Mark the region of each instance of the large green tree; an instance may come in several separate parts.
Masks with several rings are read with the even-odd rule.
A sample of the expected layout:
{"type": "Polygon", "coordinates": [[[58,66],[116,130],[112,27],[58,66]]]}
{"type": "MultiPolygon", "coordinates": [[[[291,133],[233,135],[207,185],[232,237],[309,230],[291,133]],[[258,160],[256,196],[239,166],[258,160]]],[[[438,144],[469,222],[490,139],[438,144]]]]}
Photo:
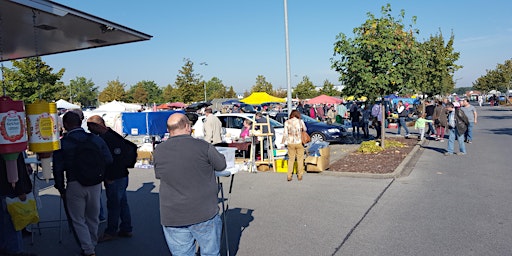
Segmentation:
{"type": "Polygon", "coordinates": [[[174,102],[178,101],[178,97],[176,91],[176,89],[170,84],[163,88],[162,93],[162,103],[167,102],[174,102]]]}
{"type": "Polygon", "coordinates": [[[355,35],[352,39],[341,33],[337,36],[337,40],[334,45],[334,56],[331,60],[332,68],[341,74],[339,80],[346,86],[343,90],[344,95],[365,96],[371,99],[398,91],[403,92],[411,90],[411,67],[415,67],[415,62],[419,60],[410,59],[411,55],[415,58],[416,45],[414,35],[417,31],[410,26],[407,30],[403,22],[405,15],[403,9],[397,19],[391,15],[391,5],[382,7],[382,17],[378,18],[369,12],[366,22],[353,30],[355,35]]]}
{"type": "Polygon", "coordinates": [[[131,86],[126,95],[126,100],[130,102],[137,103],[145,104],[150,103],[162,103],[162,89],[158,87],[154,81],[148,81],[144,80],[139,82],[138,82],[133,86],[131,86]]]}
{"type": "Polygon", "coordinates": [[[61,69],[57,72],[53,74],[53,68],[48,65],[38,57],[34,57],[12,61],[12,68],[3,68],[4,84],[7,96],[8,96],[16,100],[22,100],[26,103],[32,103],[39,99],[49,102],[56,100],[59,92],[67,90],[64,85],[60,80],[65,72],[65,69],[61,69]]]}
{"type": "Polygon", "coordinates": [[[228,90],[226,91],[225,98],[236,98],[237,96],[236,92],[234,90],[233,86],[230,86],[228,90]]]}
{"type": "Polygon", "coordinates": [[[422,70],[421,75],[423,75],[421,82],[420,90],[422,93],[430,96],[435,95],[445,95],[454,90],[455,86],[453,78],[454,72],[463,67],[456,64],[455,63],[459,58],[460,53],[454,51],[453,42],[454,44],[454,37],[453,33],[446,44],[442,32],[436,35],[430,36],[429,40],[422,43],[421,42],[419,47],[422,54],[422,70]]]}
{"type": "Polygon", "coordinates": [[[224,98],[226,94],[226,87],[220,79],[216,77],[212,77],[207,83],[206,81],[206,86],[207,100],[209,101],[216,98],[224,98]]]}
{"type": "Polygon", "coordinates": [[[68,95],[70,102],[84,106],[96,106],[98,98],[98,88],[91,79],[87,79],[84,77],[77,77],[74,79],[70,80],[67,91],[63,91],[64,95],[69,91],[69,95],[68,95]]]}
{"type": "Polygon", "coordinates": [[[473,84],[473,88],[484,92],[488,92],[492,90],[497,90],[503,92],[507,90],[512,88],[512,59],[508,59],[502,64],[497,64],[496,68],[491,70],[487,70],[486,74],[478,78],[473,84]]]}
{"type": "Polygon", "coordinates": [[[266,78],[262,75],[258,75],[256,79],[256,81],[255,85],[253,85],[251,89],[251,93],[254,92],[265,92],[269,94],[272,94],[273,90],[273,86],[270,82],[266,81],[266,78]]]}
{"type": "Polygon", "coordinates": [[[176,78],[175,83],[175,87],[176,99],[183,102],[188,103],[202,101],[204,100],[204,81],[201,80],[201,75],[194,73],[193,62],[189,59],[184,59],[185,63],[176,78]]]}
{"type": "Polygon", "coordinates": [[[330,82],[330,81],[326,79],[323,84],[323,87],[320,89],[319,94],[323,94],[331,96],[340,96],[341,92],[335,89],[334,84],[330,82]]]}
{"type": "Polygon", "coordinates": [[[297,85],[292,92],[292,97],[294,97],[302,99],[307,99],[315,97],[319,95],[319,93],[316,89],[315,85],[311,82],[308,76],[303,76],[302,81],[297,84],[297,85]]]}
{"type": "Polygon", "coordinates": [[[125,84],[120,82],[118,79],[112,81],[108,81],[107,84],[106,88],[101,92],[100,91],[99,98],[98,96],[100,102],[109,102],[114,100],[121,101],[125,100],[126,94],[125,88],[125,84]]]}

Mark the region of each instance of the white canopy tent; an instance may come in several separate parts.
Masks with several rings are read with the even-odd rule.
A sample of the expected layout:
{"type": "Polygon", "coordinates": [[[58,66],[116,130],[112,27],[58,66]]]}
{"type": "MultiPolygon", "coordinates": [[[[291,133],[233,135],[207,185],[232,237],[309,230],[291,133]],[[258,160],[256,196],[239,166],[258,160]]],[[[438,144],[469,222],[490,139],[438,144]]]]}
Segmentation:
{"type": "Polygon", "coordinates": [[[63,99],[59,99],[56,103],[58,109],[78,109],[82,108],[80,106],[69,102],[63,99]]]}
{"type": "Polygon", "coordinates": [[[126,103],[114,100],[114,101],[101,105],[92,112],[135,112],[141,110],[141,105],[126,103]]]}

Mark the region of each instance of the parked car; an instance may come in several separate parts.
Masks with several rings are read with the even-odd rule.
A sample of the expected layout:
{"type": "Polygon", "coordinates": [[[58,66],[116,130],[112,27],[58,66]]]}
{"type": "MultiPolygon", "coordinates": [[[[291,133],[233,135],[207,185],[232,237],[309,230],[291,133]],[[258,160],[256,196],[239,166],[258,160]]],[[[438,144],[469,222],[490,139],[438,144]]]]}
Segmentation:
{"type": "MultiPolygon", "coordinates": [[[[328,124],[317,120],[303,114],[300,115],[305,124],[307,128],[307,132],[310,136],[312,141],[319,141],[338,142],[344,137],[348,135],[346,128],[339,124],[328,124]]],[[[271,117],[278,122],[283,123],[288,119],[288,114],[285,112],[280,112],[271,117]]]]}
{"type": "MultiPolygon", "coordinates": [[[[248,119],[252,121],[255,115],[251,113],[232,113],[220,114],[216,113],[215,115],[219,118],[222,124],[223,132],[223,137],[227,137],[226,135],[233,137],[237,137],[240,135],[244,120],[248,119]]],[[[274,128],[275,134],[275,144],[277,148],[281,148],[285,146],[282,143],[282,139],[284,131],[284,125],[275,120],[271,118],[269,119],[270,125],[274,128]]],[[[193,137],[198,138],[203,138],[204,136],[203,124],[206,116],[199,116],[198,119],[192,127],[193,131],[193,137]]]]}

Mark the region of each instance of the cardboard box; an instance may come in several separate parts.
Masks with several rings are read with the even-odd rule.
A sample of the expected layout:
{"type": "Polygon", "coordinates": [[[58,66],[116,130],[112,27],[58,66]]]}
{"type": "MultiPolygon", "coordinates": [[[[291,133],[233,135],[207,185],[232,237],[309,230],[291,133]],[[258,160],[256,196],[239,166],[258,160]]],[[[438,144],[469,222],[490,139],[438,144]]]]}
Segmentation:
{"type": "Polygon", "coordinates": [[[330,162],[330,147],[326,147],[319,150],[320,152],[320,156],[307,156],[305,161],[306,165],[306,172],[321,172],[329,168],[330,162]]]}
{"type": "Polygon", "coordinates": [[[146,159],[152,161],[152,152],[146,151],[137,151],[137,160],[142,160],[146,159]]]}

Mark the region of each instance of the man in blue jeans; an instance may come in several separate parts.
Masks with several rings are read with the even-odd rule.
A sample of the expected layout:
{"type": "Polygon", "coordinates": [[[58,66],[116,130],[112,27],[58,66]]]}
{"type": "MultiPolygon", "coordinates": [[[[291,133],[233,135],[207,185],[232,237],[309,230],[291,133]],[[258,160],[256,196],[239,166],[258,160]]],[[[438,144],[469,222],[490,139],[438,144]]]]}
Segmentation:
{"type": "Polygon", "coordinates": [[[190,135],[191,129],[190,122],[186,116],[180,113],[174,113],[167,119],[167,127],[170,134],[170,138],[156,147],[154,154],[154,168],[156,178],[161,180],[159,194],[161,224],[168,247],[173,255],[195,255],[195,240],[199,244],[201,256],[220,255],[220,245],[222,225],[218,212],[218,187],[216,182],[215,171],[220,171],[226,168],[226,161],[224,156],[211,144],[203,140],[195,139],[190,135]]]}
{"type": "Polygon", "coordinates": [[[464,135],[467,129],[467,122],[468,124],[467,118],[462,110],[456,109],[453,103],[448,102],[445,107],[448,112],[448,120],[449,138],[447,147],[447,151],[444,153],[447,157],[454,154],[454,149],[455,139],[459,140],[458,141],[459,147],[459,151],[456,155],[466,155],[466,151],[464,141],[464,135]]]}
{"type": "Polygon", "coordinates": [[[87,123],[89,131],[100,136],[107,144],[113,158],[113,163],[107,166],[104,183],[107,200],[107,227],[98,241],[103,242],[111,240],[117,237],[132,237],[132,227],[130,209],[128,204],[126,191],[128,184],[128,167],[132,166],[134,160],[124,159],[128,154],[128,146],[131,142],[124,139],[122,136],[105,125],[103,118],[97,115],[88,118],[87,123]]]}
{"type": "Polygon", "coordinates": [[[409,131],[407,127],[406,122],[405,120],[408,115],[408,112],[401,99],[400,101],[399,99],[397,109],[399,119],[398,128],[397,134],[400,135],[401,127],[403,127],[405,132],[405,138],[408,138],[409,134],[409,131]]]}
{"type": "Polygon", "coordinates": [[[469,123],[468,124],[467,130],[465,134],[465,142],[471,144],[473,139],[473,128],[476,123],[477,125],[477,115],[476,108],[472,105],[469,103],[468,99],[464,99],[461,103],[461,108],[459,108],[463,111],[467,118],[469,123]]]}

